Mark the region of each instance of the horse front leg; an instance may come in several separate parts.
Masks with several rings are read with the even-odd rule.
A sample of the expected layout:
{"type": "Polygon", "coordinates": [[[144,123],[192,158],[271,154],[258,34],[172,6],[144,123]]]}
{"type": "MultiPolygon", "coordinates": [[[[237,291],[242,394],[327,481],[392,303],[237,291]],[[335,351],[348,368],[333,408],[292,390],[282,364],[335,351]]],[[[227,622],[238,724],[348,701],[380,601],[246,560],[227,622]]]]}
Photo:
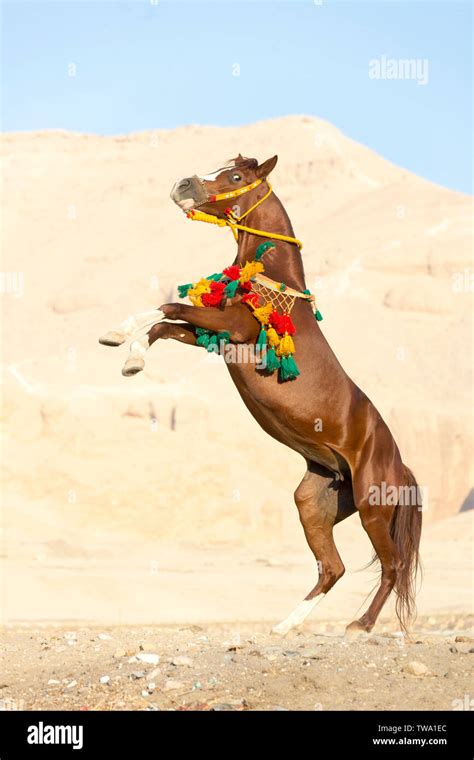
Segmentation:
{"type": "Polygon", "coordinates": [[[116,347],[121,345],[136,334],[140,334],[152,328],[152,326],[160,322],[164,319],[164,315],[159,309],[155,309],[137,313],[128,316],[118,327],[107,332],[99,338],[99,343],[106,346],[116,347]]]}
{"type": "Polygon", "coordinates": [[[200,327],[213,332],[228,332],[232,343],[242,343],[254,341],[258,333],[258,324],[244,304],[228,305],[224,309],[196,307],[178,303],[162,305],[154,314],[163,314],[162,318],[174,320],[183,320],[189,324],[180,323],[175,325],[168,322],[162,322],[135,332],[132,337],[129,356],[122,370],[123,376],[131,376],[143,370],[145,363],[145,355],[151,344],[160,338],[172,338],[191,345],[196,345],[197,338],[195,328],[200,327]]]}
{"type": "Polygon", "coordinates": [[[240,343],[253,342],[257,337],[259,330],[259,324],[245,305],[239,302],[231,305],[226,305],[224,309],[216,308],[203,308],[177,303],[164,304],[159,308],[166,318],[172,320],[183,320],[196,327],[200,327],[213,332],[228,332],[232,343],[240,343]]]}

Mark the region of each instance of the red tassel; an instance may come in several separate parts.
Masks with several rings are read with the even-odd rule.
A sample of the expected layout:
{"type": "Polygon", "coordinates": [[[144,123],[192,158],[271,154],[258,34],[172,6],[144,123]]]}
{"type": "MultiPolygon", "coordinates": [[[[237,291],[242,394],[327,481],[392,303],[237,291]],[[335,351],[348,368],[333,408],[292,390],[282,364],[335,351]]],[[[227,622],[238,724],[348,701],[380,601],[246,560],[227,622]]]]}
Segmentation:
{"type": "Polygon", "coordinates": [[[201,298],[203,304],[208,307],[215,306],[219,306],[224,296],[225,282],[219,282],[211,281],[211,286],[210,284],[211,291],[202,295],[201,298]]]}
{"type": "Polygon", "coordinates": [[[290,316],[286,314],[281,315],[275,310],[270,316],[270,322],[271,326],[275,329],[278,334],[285,334],[294,335],[296,331],[293,323],[290,316]]]}
{"type": "Polygon", "coordinates": [[[252,289],[253,283],[250,281],[246,281],[248,282],[242,283],[240,287],[245,290],[250,292],[252,289]]]}
{"type": "Polygon", "coordinates": [[[254,293],[247,293],[242,297],[241,302],[244,303],[250,303],[252,306],[257,307],[259,306],[259,298],[258,294],[254,293]]]}
{"type": "Polygon", "coordinates": [[[232,265],[223,270],[223,274],[231,280],[235,280],[239,279],[240,275],[240,268],[236,265],[232,265]]]}

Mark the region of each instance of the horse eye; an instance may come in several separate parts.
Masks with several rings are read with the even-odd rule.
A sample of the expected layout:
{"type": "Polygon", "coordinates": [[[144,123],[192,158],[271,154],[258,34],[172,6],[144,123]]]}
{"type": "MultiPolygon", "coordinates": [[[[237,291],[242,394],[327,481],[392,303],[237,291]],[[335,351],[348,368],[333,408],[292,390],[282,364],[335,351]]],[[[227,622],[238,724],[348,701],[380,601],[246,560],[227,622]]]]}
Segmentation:
{"type": "Polygon", "coordinates": [[[234,173],[232,176],[232,180],[236,182],[241,180],[241,175],[234,173]]]}

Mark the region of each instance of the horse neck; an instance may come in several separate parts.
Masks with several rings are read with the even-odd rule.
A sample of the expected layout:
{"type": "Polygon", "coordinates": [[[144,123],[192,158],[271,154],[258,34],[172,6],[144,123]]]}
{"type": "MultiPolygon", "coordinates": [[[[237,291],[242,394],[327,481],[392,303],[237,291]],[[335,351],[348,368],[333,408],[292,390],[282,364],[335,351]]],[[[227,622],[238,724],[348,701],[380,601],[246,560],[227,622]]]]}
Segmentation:
{"type": "MultiPolygon", "coordinates": [[[[267,251],[262,260],[265,267],[265,275],[279,282],[284,282],[289,286],[301,291],[306,289],[303,264],[300,252],[297,245],[275,240],[276,249],[267,251]]],[[[248,214],[241,223],[245,226],[264,231],[294,237],[293,229],[287,213],[280,200],[272,193],[270,197],[248,214]]],[[[267,239],[250,233],[239,231],[238,236],[238,249],[236,263],[242,266],[248,261],[254,260],[256,248],[267,239]]]]}

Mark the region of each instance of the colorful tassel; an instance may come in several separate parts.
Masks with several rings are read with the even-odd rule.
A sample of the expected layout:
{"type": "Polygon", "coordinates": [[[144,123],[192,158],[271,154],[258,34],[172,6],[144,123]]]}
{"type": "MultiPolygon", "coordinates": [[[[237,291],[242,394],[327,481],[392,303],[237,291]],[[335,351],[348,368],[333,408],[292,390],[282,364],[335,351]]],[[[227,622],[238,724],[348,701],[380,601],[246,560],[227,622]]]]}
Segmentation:
{"type": "Polygon", "coordinates": [[[263,368],[270,373],[280,369],[281,362],[280,358],[276,354],[275,349],[271,347],[267,349],[265,353],[265,357],[264,361],[265,365],[263,368]]]}
{"type": "Polygon", "coordinates": [[[224,296],[225,283],[223,282],[210,281],[210,293],[203,293],[201,297],[202,304],[209,307],[213,306],[215,307],[220,305],[224,296]]]}
{"type": "Polygon", "coordinates": [[[179,297],[181,298],[185,298],[188,294],[189,291],[193,286],[192,282],[188,284],[178,285],[178,289],[179,297]]]}
{"type": "Polygon", "coordinates": [[[215,282],[219,282],[222,278],[223,276],[223,272],[219,273],[215,273],[207,277],[208,280],[211,280],[215,282]]]}
{"type": "Polygon", "coordinates": [[[266,242],[260,244],[257,249],[255,255],[255,259],[256,261],[260,261],[266,251],[272,248],[276,248],[274,243],[270,241],[266,241],[266,242]]]}
{"type": "Polygon", "coordinates": [[[317,321],[322,321],[323,319],[321,312],[317,309],[316,308],[315,317],[317,321]]]}
{"type": "Polygon", "coordinates": [[[227,277],[231,280],[238,280],[240,276],[240,267],[236,265],[231,265],[223,270],[223,275],[227,277]]]}
{"type": "Polygon", "coordinates": [[[196,345],[203,347],[207,349],[210,339],[210,332],[203,328],[197,327],[196,332],[197,336],[196,345]]]}
{"type": "Polygon", "coordinates": [[[230,341],[230,333],[227,331],[221,331],[217,333],[219,343],[223,341],[227,345],[230,341]]]}
{"type": "Polygon", "coordinates": [[[281,357],[280,378],[283,382],[284,381],[293,379],[300,375],[300,373],[292,355],[291,355],[281,357]]]}
{"type": "Polygon", "coordinates": [[[239,282],[238,279],[232,281],[227,284],[224,290],[225,295],[229,298],[233,298],[234,297],[239,286],[239,282]]]}
{"type": "Polygon", "coordinates": [[[267,329],[267,334],[268,344],[273,347],[275,347],[279,345],[280,341],[280,337],[272,326],[267,329]]]}
{"type": "Polygon", "coordinates": [[[287,333],[282,337],[276,352],[278,356],[287,356],[295,352],[295,348],[293,340],[287,333]]]}
{"type": "Polygon", "coordinates": [[[273,310],[270,319],[270,323],[277,333],[282,334],[287,333],[291,335],[295,334],[295,328],[290,316],[287,314],[280,315],[276,310],[273,310]]]}
{"type": "Polygon", "coordinates": [[[267,345],[267,333],[265,328],[262,324],[262,327],[258,336],[257,340],[256,345],[262,347],[267,345]]]}
{"type": "Polygon", "coordinates": [[[256,309],[259,305],[260,299],[257,293],[247,293],[242,297],[241,302],[250,304],[252,307],[256,309]]]}
{"type": "Polygon", "coordinates": [[[244,283],[250,281],[256,274],[264,271],[264,267],[262,263],[255,261],[251,261],[246,263],[244,267],[241,269],[240,278],[240,283],[244,283]]]}
{"type": "Polygon", "coordinates": [[[200,278],[202,279],[191,288],[189,290],[187,294],[193,305],[198,306],[203,306],[202,302],[201,297],[204,293],[210,292],[211,288],[211,282],[205,278],[200,278]]]}
{"type": "Polygon", "coordinates": [[[253,315],[263,324],[268,324],[271,315],[273,311],[273,307],[271,303],[269,303],[254,309],[253,315]]]}
{"type": "Polygon", "coordinates": [[[218,344],[218,338],[216,333],[212,333],[210,337],[207,347],[207,351],[210,353],[214,352],[217,353],[219,349],[218,344]]]}

